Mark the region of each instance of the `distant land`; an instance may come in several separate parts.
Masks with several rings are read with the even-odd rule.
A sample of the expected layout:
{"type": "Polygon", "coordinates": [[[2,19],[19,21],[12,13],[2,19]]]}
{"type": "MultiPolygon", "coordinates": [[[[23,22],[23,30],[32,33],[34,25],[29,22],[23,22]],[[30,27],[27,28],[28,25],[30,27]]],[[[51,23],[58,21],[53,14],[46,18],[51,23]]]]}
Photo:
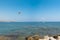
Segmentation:
{"type": "Polygon", "coordinates": [[[50,22],[60,22],[60,21],[22,21],[10,20],[0,20],[0,22],[43,22],[41,23],[50,22]]]}
{"type": "Polygon", "coordinates": [[[0,20],[0,22],[17,22],[14,20],[0,20]]]}

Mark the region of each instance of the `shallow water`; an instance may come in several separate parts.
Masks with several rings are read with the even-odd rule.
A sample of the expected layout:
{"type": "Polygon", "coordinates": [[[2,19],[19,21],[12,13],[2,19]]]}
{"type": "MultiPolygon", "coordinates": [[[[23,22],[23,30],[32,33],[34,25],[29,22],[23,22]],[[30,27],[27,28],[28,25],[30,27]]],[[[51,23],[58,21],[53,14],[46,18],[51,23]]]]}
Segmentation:
{"type": "Polygon", "coordinates": [[[60,34],[60,22],[0,22],[0,34],[15,34],[28,35],[32,35],[37,34],[44,35],[48,34],[51,35],[56,34],[60,34]]]}

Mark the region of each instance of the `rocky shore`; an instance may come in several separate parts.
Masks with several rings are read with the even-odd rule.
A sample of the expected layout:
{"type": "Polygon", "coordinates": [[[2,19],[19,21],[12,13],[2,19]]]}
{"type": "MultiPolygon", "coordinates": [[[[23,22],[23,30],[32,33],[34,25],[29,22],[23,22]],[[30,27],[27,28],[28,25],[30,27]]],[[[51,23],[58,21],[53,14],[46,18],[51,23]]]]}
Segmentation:
{"type": "Polygon", "coordinates": [[[38,35],[33,35],[35,36],[29,36],[24,39],[29,40],[60,40],[60,35],[57,35],[53,36],[47,35],[42,37],[38,35]]]}
{"type": "Polygon", "coordinates": [[[43,36],[37,35],[31,35],[24,37],[17,35],[0,35],[0,40],[60,40],[60,35],[53,35],[55,36],[47,35],[43,36]]]}

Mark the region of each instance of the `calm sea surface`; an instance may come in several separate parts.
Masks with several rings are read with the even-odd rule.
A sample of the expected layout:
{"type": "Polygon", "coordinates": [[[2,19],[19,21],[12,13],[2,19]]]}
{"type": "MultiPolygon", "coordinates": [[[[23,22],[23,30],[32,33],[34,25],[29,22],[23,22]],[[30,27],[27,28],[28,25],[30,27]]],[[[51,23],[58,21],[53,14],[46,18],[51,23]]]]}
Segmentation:
{"type": "Polygon", "coordinates": [[[22,34],[27,35],[32,34],[30,35],[36,34],[41,34],[42,35],[51,34],[49,35],[53,34],[51,35],[56,34],[60,34],[60,22],[0,22],[0,34],[20,34],[24,35],[22,34]]]}

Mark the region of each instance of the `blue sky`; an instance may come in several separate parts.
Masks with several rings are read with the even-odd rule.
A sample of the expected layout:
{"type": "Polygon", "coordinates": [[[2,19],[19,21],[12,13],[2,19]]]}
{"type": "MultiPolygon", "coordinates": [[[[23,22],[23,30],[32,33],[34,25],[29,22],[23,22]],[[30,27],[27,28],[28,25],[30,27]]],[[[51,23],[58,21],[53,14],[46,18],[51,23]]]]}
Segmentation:
{"type": "Polygon", "coordinates": [[[24,21],[22,22],[29,21],[60,21],[60,0],[0,0],[0,21],[14,21],[21,22],[24,21]],[[18,14],[18,12],[21,12],[21,14],[18,14]]]}

